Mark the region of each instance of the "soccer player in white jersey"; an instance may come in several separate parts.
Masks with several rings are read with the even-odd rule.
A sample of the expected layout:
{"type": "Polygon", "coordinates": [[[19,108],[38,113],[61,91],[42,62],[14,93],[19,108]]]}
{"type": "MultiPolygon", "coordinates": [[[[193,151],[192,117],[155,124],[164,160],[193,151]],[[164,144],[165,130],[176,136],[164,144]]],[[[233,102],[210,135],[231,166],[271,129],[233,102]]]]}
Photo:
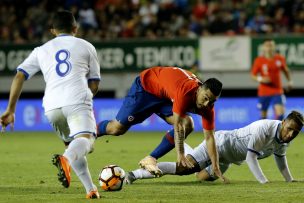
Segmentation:
{"type": "Polygon", "coordinates": [[[58,135],[66,144],[66,149],[63,155],[54,155],[53,160],[53,164],[59,169],[58,178],[64,187],[69,187],[71,179],[70,174],[70,165],[86,189],[86,198],[99,198],[100,196],[96,187],[93,183],[88,167],[86,156],[92,149],[96,134],[96,123],[93,113],[92,102],[93,96],[97,93],[100,80],[100,66],[97,57],[96,51],[93,45],[86,41],[75,37],[77,30],[77,25],[74,17],[70,11],[60,11],[55,13],[53,20],[53,27],[51,31],[56,37],[39,47],[35,48],[26,60],[19,65],[11,86],[9,101],[6,111],[1,115],[0,120],[3,132],[8,124],[14,125],[16,105],[22,90],[24,81],[30,78],[40,70],[43,74],[46,85],[43,101],[46,116],[58,135]]]}
{"type": "MultiPolygon", "coordinates": [[[[261,183],[265,183],[269,182],[261,170],[258,160],[274,154],[277,166],[283,176],[287,182],[292,182],[294,180],[289,170],[286,157],[286,150],[288,143],[298,135],[302,128],[304,123],[302,114],[296,111],[292,111],[283,121],[275,120],[269,120],[265,119],[254,122],[247,126],[239,129],[228,131],[216,131],[215,136],[216,144],[219,155],[220,168],[223,175],[232,163],[239,165],[245,160],[256,179],[261,183]]],[[[206,142],[204,141],[193,150],[189,145],[185,144],[185,153],[187,154],[187,158],[193,163],[194,167],[190,168],[179,165],[174,162],[162,162],[158,163],[158,167],[162,171],[163,175],[169,174],[182,175],[186,175],[198,172],[196,177],[200,180],[207,180],[211,181],[216,179],[210,166],[210,159],[207,152],[206,142]]],[[[138,179],[155,178],[152,174],[144,169],[138,169],[131,172],[129,172],[126,178],[126,182],[130,184],[138,179]]]]}

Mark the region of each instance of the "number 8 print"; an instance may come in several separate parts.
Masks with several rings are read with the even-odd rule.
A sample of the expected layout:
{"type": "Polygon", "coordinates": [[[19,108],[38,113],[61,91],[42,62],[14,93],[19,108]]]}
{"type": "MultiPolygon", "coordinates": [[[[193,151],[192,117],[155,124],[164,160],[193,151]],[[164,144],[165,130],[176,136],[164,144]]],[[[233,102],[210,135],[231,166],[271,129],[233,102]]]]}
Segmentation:
{"type": "Polygon", "coordinates": [[[57,52],[55,58],[58,63],[56,65],[56,72],[60,77],[64,77],[70,73],[72,66],[70,62],[68,60],[70,57],[70,52],[67,50],[62,49],[57,52]],[[63,66],[63,63],[66,67],[65,69],[61,66],[63,66]],[[64,70],[66,71],[63,71],[64,70]]]}

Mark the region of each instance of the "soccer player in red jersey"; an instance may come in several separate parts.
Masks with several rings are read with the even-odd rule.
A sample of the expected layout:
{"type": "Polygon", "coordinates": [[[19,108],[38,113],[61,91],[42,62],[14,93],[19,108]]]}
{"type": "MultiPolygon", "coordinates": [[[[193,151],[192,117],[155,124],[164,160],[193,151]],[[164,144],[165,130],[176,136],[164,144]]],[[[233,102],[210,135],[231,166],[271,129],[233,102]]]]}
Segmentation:
{"type": "Polygon", "coordinates": [[[280,74],[282,70],[288,82],[288,86],[287,91],[291,90],[293,84],[289,70],[286,64],[285,58],[281,55],[275,53],[275,42],[270,39],[266,39],[263,44],[263,55],[256,58],[253,65],[251,73],[251,78],[259,83],[258,92],[259,101],[258,103],[258,107],[261,113],[261,119],[265,119],[267,116],[267,111],[271,103],[274,107],[275,115],[278,120],[282,120],[284,116],[285,110],[285,97],[280,74]]]}
{"type": "Polygon", "coordinates": [[[215,78],[211,78],[202,83],[196,76],[189,71],[175,67],[153,67],[143,71],[134,81],[117,115],[115,120],[105,120],[98,124],[98,136],[107,135],[123,135],[131,126],[142,122],[154,113],[170,124],[175,128],[168,131],[160,144],[151,154],[139,162],[141,166],[157,176],[162,174],[155,161],[175,147],[177,152],[177,162],[182,165],[190,168],[194,166],[184,154],[184,139],[193,131],[194,125],[192,117],[187,113],[194,113],[202,116],[202,120],[204,132],[209,154],[212,162],[212,166],[216,175],[226,181],[219,170],[218,159],[218,155],[215,147],[214,134],[215,123],[214,107],[214,103],[220,95],[222,88],[222,83],[215,78]]]}

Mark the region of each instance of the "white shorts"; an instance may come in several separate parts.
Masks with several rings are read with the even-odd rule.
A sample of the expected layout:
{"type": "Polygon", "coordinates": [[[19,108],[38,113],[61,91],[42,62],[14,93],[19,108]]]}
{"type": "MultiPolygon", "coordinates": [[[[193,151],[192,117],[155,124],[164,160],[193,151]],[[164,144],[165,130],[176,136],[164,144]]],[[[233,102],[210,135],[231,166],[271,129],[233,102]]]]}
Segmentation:
{"type": "Polygon", "coordinates": [[[79,104],[75,105],[67,106],[60,108],[56,109],[45,112],[45,114],[48,120],[53,127],[57,134],[64,142],[68,142],[72,141],[75,136],[82,134],[89,134],[96,135],[96,123],[92,108],[92,106],[85,104],[79,104]]]}
{"type": "MultiPolygon", "coordinates": [[[[199,165],[201,169],[206,169],[209,174],[212,178],[216,178],[213,175],[213,169],[212,171],[211,161],[209,157],[205,141],[198,146],[194,149],[191,148],[188,144],[184,143],[185,155],[191,155],[196,161],[199,165]]],[[[219,164],[221,172],[223,173],[228,169],[231,164],[227,163],[224,163],[220,162],[219,164]]]]}
{"type": "Polygon", "coordinates": [[[198,146],[193,149],[188,145],[189,144],[184,143],[185,155],[189,154],[190,155],[194,158],[199,165],[201,169],[203,169],[209,165],[211,164],[210,159],[207,150],[206,146],[205,141],[198,146]]]}

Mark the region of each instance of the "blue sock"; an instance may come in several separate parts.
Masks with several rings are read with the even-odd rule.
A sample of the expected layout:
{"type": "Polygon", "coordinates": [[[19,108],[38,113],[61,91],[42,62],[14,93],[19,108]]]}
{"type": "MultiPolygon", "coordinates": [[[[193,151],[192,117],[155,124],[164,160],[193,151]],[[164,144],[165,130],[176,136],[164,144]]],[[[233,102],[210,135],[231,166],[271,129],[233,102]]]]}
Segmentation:
{"type": "Polygon", "coordinates": [[[111,120],[105,120],[101,122],[97,125],[97,137],[99,137],[107,134],[106,132],[106,128],[108,124],[110,121],[111,120]]]}
{"type": "Polygon", "coordinates": [[[151,156],[157,159],[161,157],[170,151],[175,147],[174,138],[174,129],[173,129],[171,130],[170,130],[166,133],[161,142],[154,150],[150,155],[151,156]]]}
{"type": "Polygon", "coordinates": [[[277,119],[282,121],[284,119],[284,115],[282,114],[283,115],[279,115],[278,114],[277,119]]]}

